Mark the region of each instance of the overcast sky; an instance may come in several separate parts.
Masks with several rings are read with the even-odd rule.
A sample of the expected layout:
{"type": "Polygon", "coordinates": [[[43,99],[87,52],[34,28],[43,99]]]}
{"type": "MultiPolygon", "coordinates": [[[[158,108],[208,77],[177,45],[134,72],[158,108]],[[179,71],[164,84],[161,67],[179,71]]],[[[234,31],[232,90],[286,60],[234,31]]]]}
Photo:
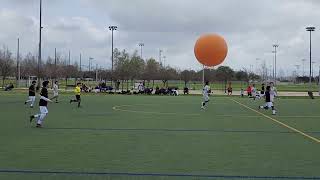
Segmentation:
{"type": "MultiPolygon", "coordinates": [[[[229,53],[223,65],[227,65],[236,69],[249,68],[253,64],[253,71],[265,61],[268,65],[272,64],[273,56],[272,52],[274,43],[279,44],[278,55],[278,68],[286,73],[295,69],[295,65],[300,65],[300,74],[302,74],[302,59],[309,59],[309,36],[304,27],[312,25],[319,29],[313,33],[313,55],[317,72],[320,65],[320,1],[314,0],[43,0],[43,57],[53,56],[55,46],[61,54],[67,55],[68,50],[71,50],[72,61],[78,61],[81,52],[85,60],[92,56],[101,67],[111,67],[111,32],[106,28],[110,25],[117,25],[119,29],[114,34],[115,47],[132,52],[139,49],[138,43],[142,41],[145,45],[143,50],[144,58],[154,57],[159,60],[159,49],[164,50],[163,54],[166,58],[166,64],[182,69],[201,69],[194,56],[193,49],[195,42],[200,35],[206,33],[218,33],[226,39],[229,47],[229,53]]],[[[37,53],[39,17],[39,0],[0,0],[0,45],[5,45],[15,52],[17,38],[21,38],[21,53],[24,55],[29,52],[37,53]]],[[[304,70],[307,71],[307,63],[304,70]]]]}

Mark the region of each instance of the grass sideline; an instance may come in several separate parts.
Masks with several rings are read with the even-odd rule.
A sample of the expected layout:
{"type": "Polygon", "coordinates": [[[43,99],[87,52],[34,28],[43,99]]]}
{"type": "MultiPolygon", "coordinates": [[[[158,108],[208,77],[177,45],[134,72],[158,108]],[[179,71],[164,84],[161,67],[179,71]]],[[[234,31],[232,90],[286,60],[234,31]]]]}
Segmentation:
{"type": "MultiPolygon", "coordinates": [[[[212,97],[207,111],[200,111],[200,96],[153,96],[89,95],[83,96],[83,107],[78,109],[75,104],[71,105],[67,102],[71,95],[62,95],[60,104],[49,104],[49,114],[45,122],[45,129],[36,129],[28,123],[28,116],[38,111],[38,108],[30,109],[22,104],[26,96],[15,92],[6,95],[1,93],[0,98],[1,123],[0,130],[0,179],[24,179],[28,180],[47,179],[96,179],[212,179],[320,179],[320,173],[318,169],[320,161],[318,154],[320,148],[319,144],[274,122],[263,116],[232,101],[235,100],[253,109],[264,103],[247,98],[229,97],[212,97]],[[119,109],[124,111],[114,110],[117,105],[119,109]]],[[[276,107],[279,113],[272,117],[315,138],[320,138],[320,130],[319,113],[320,104],[319,100],[311,100],[303,98],[282,98],[277,100],[276,107]]],[[[270,117],[271,112],[265,111],[258,111],[270,117]]]]}

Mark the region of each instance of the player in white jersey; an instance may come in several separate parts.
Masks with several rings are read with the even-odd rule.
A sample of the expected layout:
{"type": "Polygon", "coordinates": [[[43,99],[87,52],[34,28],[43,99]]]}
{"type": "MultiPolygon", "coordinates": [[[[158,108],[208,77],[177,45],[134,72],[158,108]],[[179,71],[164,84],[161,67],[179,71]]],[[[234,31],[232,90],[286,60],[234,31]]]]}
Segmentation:
{"type": "Polygon", "coordinates": [[[59,87],[58,86],[58,81],[55,81],[55,82],[52,89],[53,89],[53,98],[52,96],[51,100],[55,99],[55,103],[58,103],[59,91],[58,93],[59,89],[58,91],[59,87]]]}
{"type": "Polygon", "coordinates": [[[255,84],[253,84],[251,90],[252,92],[252,96],[254,100],[256,99],[257,95],[257,90],[255,86],[255,84]]]}
{"type": "Polygon", "coordinates": [[[270,97],[273,102],[274,102],[275,97],[277,97],[277,91],[276,87],[275,87],[273,82],[270,82],[270,97]]]}
{"type": "Polygon", "coordinates": [[[202,95],[203,93],[203,100],[202,104],[201,109],[206,109],[207,104],[210,100],[209,95],[211,91],[211,89],[209,85],[209,82],[206,82],[204,87],[203,90],[202,95]]]}

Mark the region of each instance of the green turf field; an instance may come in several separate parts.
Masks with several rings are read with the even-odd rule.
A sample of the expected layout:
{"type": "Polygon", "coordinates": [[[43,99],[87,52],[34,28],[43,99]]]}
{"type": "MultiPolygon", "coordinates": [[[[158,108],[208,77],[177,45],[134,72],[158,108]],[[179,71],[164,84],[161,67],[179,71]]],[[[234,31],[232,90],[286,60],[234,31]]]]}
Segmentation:
{"type": "Polygon", "coordinates": [[[38,107],[31,109],[24,105],[25,96],[17,93],[11,93],[7,94],[2,92],[0,96],[0,179],[7,180],[17,179],[30,180],[46,179],[53,180],[84,180],[91,179],[95,180],[116,179],[179,179],[185,180],[194,179],[320,179],[320,104],[319,100],[299,99],[287,99],[283,98],[276,101],[278,115],[272,117],[270,111],[257,111],[257,107],[264,102],[245,98],[212,97],[207,111],[200,111],[201,96],[182,96],[178,97],[98,95],[82,95],[83,105],[79,110],[75,104],[70,105],[68,101],[70,96],[65,95],[61,97],[61,104],[49,104],[49,113],[45,121],[44,128],[40,129],[34,128],[35,124],[30,125],[28,118],[30,114],[37,112],[38,107]]]}

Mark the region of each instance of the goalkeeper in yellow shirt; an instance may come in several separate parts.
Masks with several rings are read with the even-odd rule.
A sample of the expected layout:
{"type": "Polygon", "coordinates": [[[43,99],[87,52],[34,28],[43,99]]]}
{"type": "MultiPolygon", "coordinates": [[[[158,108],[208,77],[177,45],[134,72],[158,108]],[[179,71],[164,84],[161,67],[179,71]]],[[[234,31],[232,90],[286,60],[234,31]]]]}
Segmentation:
{"type": "Polygon", "coordinates": [[[75,100],[70,100],[70,104],[73,102],[78,102],[78,109],[80,107],[81,101],[81,96],[80,98],[81,92],[81,87],[80,89],[81,83],[77,83],[77,85],[74,90],[76,98],[75,100]]]}

